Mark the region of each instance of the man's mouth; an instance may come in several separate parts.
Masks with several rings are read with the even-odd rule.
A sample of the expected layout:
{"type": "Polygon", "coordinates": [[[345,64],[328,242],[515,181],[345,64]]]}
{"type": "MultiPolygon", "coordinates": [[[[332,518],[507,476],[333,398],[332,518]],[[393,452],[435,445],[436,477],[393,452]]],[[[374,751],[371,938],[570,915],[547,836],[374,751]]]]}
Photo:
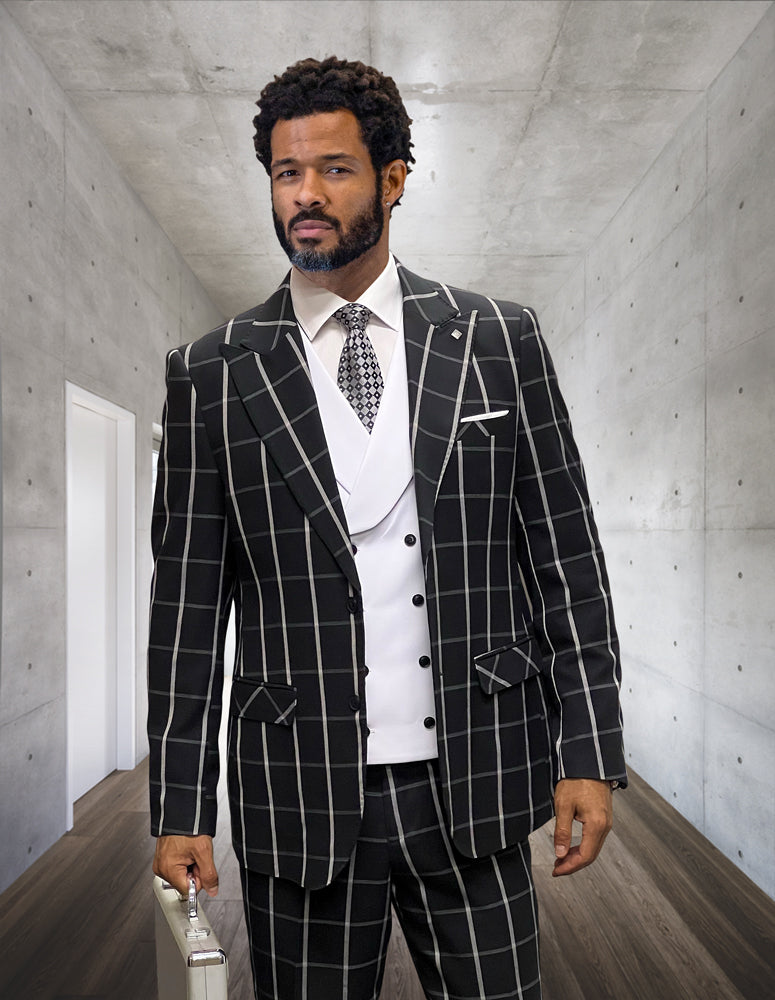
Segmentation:
{"type": "Polygon", "coordinates": [[[333,230],[333,226],[325,222],[317,220],[307,220],[296,223],[292,228],[292,232],[298,237],[304,239],[322,237],[325,233],[333,230]]]}

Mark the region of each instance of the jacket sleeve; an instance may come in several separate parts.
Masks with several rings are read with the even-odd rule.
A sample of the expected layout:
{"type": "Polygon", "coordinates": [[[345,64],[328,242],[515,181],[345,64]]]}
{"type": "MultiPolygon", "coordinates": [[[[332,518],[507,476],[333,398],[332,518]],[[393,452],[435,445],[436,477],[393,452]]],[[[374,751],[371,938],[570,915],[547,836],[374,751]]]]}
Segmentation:
{"type": "Polygon", "coordinates": [[[559,778],[582,777],[626,781],[619,690],[621,674],[618,643],[606,570],[586,485],[585,476],[553,365],[533,313],[523,310],[519,337],[520,383],[515,503],[520,525],[520,565],[531,605],[533,620],[554,705],[554,734],[559,778]]]}
{"type": "Polygon", "coordinates": [[[227,561],[227,530],[223,484],[215,465],[184,354],[174,350],[167,358],[167,391],[151,533],[154,558],[148,662],[148,732],[150,748],[151,831],[153,835],[215,833],[217,805],[216,796],[219,771],[218,736],[221,713],[224,639],[233,586],[233,575],[227,561]]]}

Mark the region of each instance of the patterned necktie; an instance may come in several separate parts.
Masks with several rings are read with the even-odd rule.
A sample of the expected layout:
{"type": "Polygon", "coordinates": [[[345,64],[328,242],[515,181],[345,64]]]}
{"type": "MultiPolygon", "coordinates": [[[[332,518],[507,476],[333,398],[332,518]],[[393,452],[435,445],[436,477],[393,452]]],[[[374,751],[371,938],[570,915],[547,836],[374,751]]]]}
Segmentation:
{"type": "Polygon", "coordinates": [[[365,329],[372,312],[368,308],[357,303],[350,303],[334,312],[334,318],[342,324],[347,332],[338,367],[337,384],[361,421],[371,434],[384,387],[383,377],[377,356],[365,329]]]}

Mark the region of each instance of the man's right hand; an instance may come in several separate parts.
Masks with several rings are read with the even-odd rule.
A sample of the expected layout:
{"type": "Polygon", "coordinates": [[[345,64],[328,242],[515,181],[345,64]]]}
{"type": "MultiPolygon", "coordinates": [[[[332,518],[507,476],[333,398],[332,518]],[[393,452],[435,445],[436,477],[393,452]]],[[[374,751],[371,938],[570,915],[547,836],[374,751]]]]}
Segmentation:
{"type": "Polygon", "coordinates": [[[209,835],[186,836],[182,835],[169,835],[157,837],[153,869],[154,873],[164,879],[183,895],[188,895],[188,874],[190,868],[195,880],[197,893],[203,888],[210,897],[218,894],[218,874],[214,863],[212,839],[209,835]]]}

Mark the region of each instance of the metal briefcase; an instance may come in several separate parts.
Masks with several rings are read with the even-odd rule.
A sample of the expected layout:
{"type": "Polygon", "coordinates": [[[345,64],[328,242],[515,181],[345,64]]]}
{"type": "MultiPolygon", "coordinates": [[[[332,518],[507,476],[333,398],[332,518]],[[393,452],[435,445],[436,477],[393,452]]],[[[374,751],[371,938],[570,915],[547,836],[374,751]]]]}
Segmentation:
{"type": "Polygon", "coordinates": [[[154,879],[155,907],[155,927],[158,994],[159,1000],[227,1000],[228,968],[226,956],[203,911],[198,908],[196,890],[191,879],[188,898],[181,897],[175,889],[156,875],[154,879]]]}

